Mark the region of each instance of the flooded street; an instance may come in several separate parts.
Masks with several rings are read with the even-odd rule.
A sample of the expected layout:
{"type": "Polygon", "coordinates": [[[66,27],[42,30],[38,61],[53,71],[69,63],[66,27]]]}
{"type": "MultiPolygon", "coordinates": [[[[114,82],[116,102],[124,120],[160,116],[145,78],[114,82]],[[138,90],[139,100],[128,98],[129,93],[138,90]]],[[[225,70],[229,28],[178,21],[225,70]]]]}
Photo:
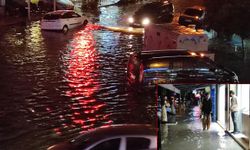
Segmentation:
{"type": "MultiPolygon", "coordinates": [[[[90,129],[102,126],[107,126],[112,124],[133,123],[144,123],[155,124],[156,120],[155,99],[154,90],[147,91],[145,95],[130,92],[127,85],[126,74],[127,61],[130,53],[141,50],[143,37],[140,35],[133,35],[105,30],[100,26],[126,26],[126,20],[128,16],[132,14],[136,7],[142,4],[137,4],[124,7],[113,6],[100,8],[100,13],[95,23],[90,22],[86,27],[82,27],[71,30],[66,34],[59,32],[40,31],[40,21],[35,21],[25,24],[19,24],[0,29],[0,67],[1,71],[0,76],[0,144],[0,150],[40,150],[45,149],[49,146],[76,136],[90,129]]],[[[176,5],[178,12],[181,5],[176,5]]],[[[183,3],[183,6],[188,6],[188,4],[183,3]]]]}
{"type": "MultiPolygon", "coordinates": [[[[128,91],[126,76],[126,69],[129,53],[135,51],[140,50],[142,46],[142,37],[104,30],[101,29],[99,25],[89,23],[85,28],[83,27],[72,30],[65,34],[58,32],[41,31],[40,26],[40,21],[35,21],[28,24],[20,24],[0,30],[0,47],[1,51],[0,56],[0,66],[1,70],[0,79],[0,84],[1,90],[0,97],[1,101],[0,108],[0,150],[25,150],[44,149],[51,145],[78,135],[90,129],[97,127],[125,123],[155,123],[155,100],[153,96],[140,96],[128,91]]],[[[116,25],[120,23],[116,20],[123,11],[118,9],[111,9],[112,13],[103,8],[98,24],[105,25],[116,25]]]]}
{"type": "Polygon", "coordinates": [[[187,115],[179,116],[177,116],[176,120],[178,121],[177,125],[173,125],[161,124],[161,149],[164,150],[170,149],[177,150],[181,150],[185,147],[189,150],[194,150],[192,149],[199,150],[226,150],[242,150],[242,148],[227,134],[224,131],[216,122],[212,122],[211,125],[210,129],[208,130],[203,131],[202,127],[202,123],[200,117],[200,110],[197,105],[197,107],[194,107],[192,111],[187,115]]]}

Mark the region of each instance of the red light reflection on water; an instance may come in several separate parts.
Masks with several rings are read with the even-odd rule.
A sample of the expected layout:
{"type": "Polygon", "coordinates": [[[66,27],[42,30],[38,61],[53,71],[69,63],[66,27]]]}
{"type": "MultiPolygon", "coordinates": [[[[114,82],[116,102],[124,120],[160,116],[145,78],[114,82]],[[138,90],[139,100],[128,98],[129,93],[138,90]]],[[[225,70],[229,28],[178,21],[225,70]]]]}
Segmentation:
{"type": "MultiPolygon", "coordinates": [[[[72,123],[71,127],[80,126],[84,130],[88,130],[95,127],[98,121],[109,120],[105,122],[105,126],[109,126],[113,122],[109,119],[109,115],[101,115],[97,113],[104,107],[105,107],[105,103],[98,101],[93,97],[95,92],[98,92],[99,86],[97,79],[98,73],[97,75],[96,70],[99,66],[96,60],[98,59],[97,53],[95,47],[95,41],[92,32],[93,30],[100,29],[100,26],[92,25],[88,25],[85,29],[80,31],[75,34],[71,43],[70,44],[71,49],[69,55],[68,70],[66,74],[66,77],[68,81],[68,85],[71,89],[66,92],[67,97],[79,97],[73,104],[69,105],[72,111],[69,118],[66,119],[71,119],[72,123]]],[[[56,134],[60,135],[62,134],[59,128],[53,129],[56,134]]],[[[68,125],[63,125],[63,129],[69,127],[68,125]]],[[[59,117],[65,120],[67,116],[59,117]]],[[[80,131],[81,133],[85,131],[80,131]]]]}

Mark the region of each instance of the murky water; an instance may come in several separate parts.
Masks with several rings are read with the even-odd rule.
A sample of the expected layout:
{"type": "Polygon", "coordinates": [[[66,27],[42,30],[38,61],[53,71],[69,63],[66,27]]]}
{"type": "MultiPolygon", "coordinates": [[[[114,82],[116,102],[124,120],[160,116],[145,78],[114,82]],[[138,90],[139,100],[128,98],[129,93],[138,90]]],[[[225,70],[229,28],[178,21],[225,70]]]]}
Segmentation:
{"type": "MultiPolygon", "coordinates": [[[[155,105],[154,97],[145,97],[136,95],[128,91],[126,76],[126,67],[129,53],[141,49],[142,37],[124,34],[100,29],[98,25],[90,24],[83,28],[74,29],[65,35],[59,32],[49,32],[41,31],[39,20],[26,25],[18,25],[1,30],[0,39],[0,69],[1,67],[0,82],[1,91],[0,98],[0,149],[9,150],[25,150],[44,149],[51,145],[75,136],[92,128],[113,124],[128,123],[155,123],[155,105]]],[[[107,21],[101,21],[106,19],[117,20],[116,14],[121,14],[121,12],[114,13],[110,18],[105,12],[101,15],[100,22],[107,25],[107,21]]],[[[115,22],[109,22],[111,26],[115,22]]]]}
{"type": "Polygon", "coordinates": [[[128,90],[126,78],[126,67],[128,58],[130,52],[139,51],[142,47],[142,37],[138,36],[109,31],[101,29],[99,25],[108,26],[124,26],[126,21],[126,17],[130,15],[138,5],[131,5],[124,8],[115,6],[101,8],[98,25],[89,23],[85,28],[83,27],[72,30],[65,34],[58,32],[51,32],[41,31],[39,21],[2,28],[0,31],[0,88],[0,150],[27,150],[44,149],[51,145],[78,135],[92,128],[113,124],[128,123],[155,123],[155,105],[154,90],[150,90],[148,95],[137,95],[128,90]]]}

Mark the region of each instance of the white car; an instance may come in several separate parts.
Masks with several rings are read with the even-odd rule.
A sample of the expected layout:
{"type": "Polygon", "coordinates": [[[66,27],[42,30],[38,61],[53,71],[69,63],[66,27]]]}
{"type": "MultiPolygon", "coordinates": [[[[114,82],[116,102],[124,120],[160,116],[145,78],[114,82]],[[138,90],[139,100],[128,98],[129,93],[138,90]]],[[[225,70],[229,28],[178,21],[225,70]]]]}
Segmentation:
{"type": "Polygon", "coordinates": [[[88,132],[73,139],[50,147],[46,150],[156,150],[157,148],[157,130],[156,128],[151,126],[151,125],[128,124],[124,124],[122,125],[113,125],[105,127],[101,127],[88,132]]]}
{"type": "Polygon", "coordinates": [[[63,32],[67,32],[68,30],[78,26],[86,25],[88,22],[87,18],[83,16],[80,15],[72,10],[59,10],[51,12],[47,13],[42,19],[41,22],[41,29],[46,30],[62,30],[63,32]]]}

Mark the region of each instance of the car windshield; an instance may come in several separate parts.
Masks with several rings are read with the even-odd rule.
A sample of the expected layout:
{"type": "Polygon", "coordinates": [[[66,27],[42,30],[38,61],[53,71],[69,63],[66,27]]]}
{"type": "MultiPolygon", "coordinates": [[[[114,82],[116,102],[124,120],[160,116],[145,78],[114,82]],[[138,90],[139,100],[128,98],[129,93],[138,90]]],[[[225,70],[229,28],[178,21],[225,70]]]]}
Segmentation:
{"type": "Polygon", "coordinates": [[[44,17],[44,19],[49,20],[53,20],[61,18],[61,15],[59,14],[46,14],[44,17]]]}
{"type": "Polygon", "coordinates": [[[189,8],[185,10],[184,14],[191,16],[197,16],[201,17],[203,13],[203,10],[196,9],[190,8],[189,8]]]}

